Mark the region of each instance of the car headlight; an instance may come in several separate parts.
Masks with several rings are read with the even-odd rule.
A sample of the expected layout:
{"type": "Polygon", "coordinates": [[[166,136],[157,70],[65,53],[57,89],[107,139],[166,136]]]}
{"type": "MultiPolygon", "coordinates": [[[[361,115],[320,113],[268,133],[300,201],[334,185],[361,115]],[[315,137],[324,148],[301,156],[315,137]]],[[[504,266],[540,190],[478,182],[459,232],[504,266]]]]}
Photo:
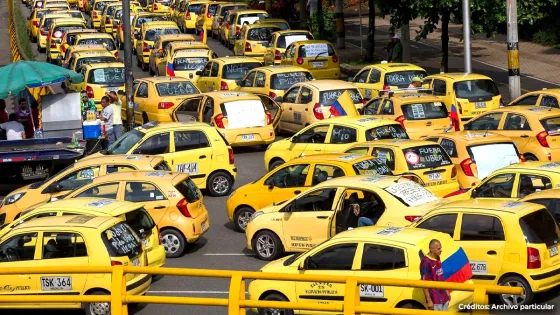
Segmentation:
{"type": "Polygon", "coordinates": [[[4,201],[4,205],[8,205],[12,204],[16,202],[23,197],[26,193],[24,191],[23,193],[19,193],[6,197],[6,199],[4,201]]]}
{"type": "Polygon", "coordinates": [[[265,213],[261,211],[258,211],[254,213],[250,218],[248,222],[249,223],[257,217],[265,213]]]}

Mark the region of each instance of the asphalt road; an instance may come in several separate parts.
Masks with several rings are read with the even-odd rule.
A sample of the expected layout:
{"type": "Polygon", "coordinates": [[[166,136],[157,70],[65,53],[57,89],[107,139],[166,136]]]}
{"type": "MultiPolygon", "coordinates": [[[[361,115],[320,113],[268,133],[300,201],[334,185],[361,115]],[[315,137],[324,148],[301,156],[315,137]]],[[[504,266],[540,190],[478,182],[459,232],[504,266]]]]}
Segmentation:
{"type": "MultiPolygon", "coordinates": [[[[226,197],[218,198],[206,196],[204,202],[209,212],[211,223],[210,229],[204,237],[189,248],[185,255],[179,258],[167,260],[165,267],[245,270],[256,271],[265,264],[245,249],[245,235],[232,231],[232,225],[228,221],[225,208],[226,197]]],[[[199,297],[226,298],[230,282],[226,279],[164,277],[152,283],[149,295],[165,295],[199,297]]],[[[235,150],[235,162],[238,169],[238,177],[234,187],[239,187],[257,179],[265,174],[263,163],[263,151],[251,148],[235,150]]],[[[141,305],[130,309],[129,314],[146,315],[158,314],[162,315],[181,314],[228,314],[226,309],[218,307],[202,307],[155,305],[141,305]]],[[[507,73],[480,63],[473,63],[473,71],[487,74],[499,82],[507,83],[507,73]]],[[[2,311],[1,314],[20,315],[38,314],[45,315],[65,314],[72,315],[83,314],[79,311],[15,311],[2,311]]],[[[555,303],[557,310],[560,305],[560,290],[555,290],[539,297],[539,303],[555,303]]],[[[232,52],[216,41],[208,38],[208,45],[220,56],[232,55],[232,52]]],[[[543,88],[542,83],[533,79],[523,78],[523,84],[531,85],[531,89],[543,88]]],[[[140,78],[149,75],[138,68],[133,61],[134,68],[133,73],[135,78],[140,78]]],[[[453,69],[458,69],[462,67],[462,60],[452,57],[450,62],[453,69]]],[[[422,65],[431,73],[437,72],[437,65],[422,65]]],[[[421,53],[432,54],[437,53],[426,46],[421,48],[421,53]]],[[[347,32],[358,31],[357,26],[347,25],[347,32]]],[[[500,91],[507,96],[507,86],[500,85],[500,91]]],[[[46,60],[43,53],[39,60],[46,60]]],[[[380,31],[379,36],[385,35],[380,31]]]]}

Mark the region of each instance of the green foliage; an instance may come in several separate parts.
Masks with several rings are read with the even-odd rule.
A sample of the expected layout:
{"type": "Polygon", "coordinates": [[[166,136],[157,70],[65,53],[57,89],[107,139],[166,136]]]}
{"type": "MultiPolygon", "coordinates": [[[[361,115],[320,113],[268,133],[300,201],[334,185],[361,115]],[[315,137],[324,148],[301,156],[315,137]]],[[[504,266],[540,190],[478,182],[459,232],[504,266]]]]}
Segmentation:
{"type": "Polygon", "coordinates": [[[332,42],[336,42],[336,27],[335,14],[325,9],[321,10],[315,10],[311,18],[311,27],[314,38],[321,40],[326,40],[332,42]]]}
{"type": "Polygon", "coordinates": [[[559,44],[557,36],[554,31],[546,30],[539,30],[533,35],[532,40],[536,43],[547,46],[554,46],[558,44],[559,44]]]}
{"type": "Polygon", "coordinates": [[[17,40],[19,44],[20,49],[22,50],[21,53],[25,56],[27,60],[36,60],[32,52],[31,43],[30,39],[27,33],[27,26],[26,24],[27,20],[22,11],[21,8],[20,2],[16,0],[7,0],[13,2],[13,11],[15,24],[16,28],[17,40]]]}

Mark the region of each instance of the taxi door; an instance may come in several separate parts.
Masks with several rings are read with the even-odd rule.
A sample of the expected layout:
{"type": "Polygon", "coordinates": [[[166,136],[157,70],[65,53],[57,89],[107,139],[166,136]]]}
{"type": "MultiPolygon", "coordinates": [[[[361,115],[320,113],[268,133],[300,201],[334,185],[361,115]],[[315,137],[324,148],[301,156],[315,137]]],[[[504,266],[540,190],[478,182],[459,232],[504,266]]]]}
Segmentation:
{"type": "Polygon", "coordinates": [[[283,109],[281,105],[271,98],[269,95],[257,93],[252,93],[255,95],[259,97],[263,103],[265,107],[265,110],[271,114],[272,118],[272,124],[275,131],[278,127],[283,113],[283,109]]]}
{"type": "Polygon", "coordinates": [[[199,118],[199,108],[201,108],[201,104],[204,104],[205,96],[193,96],[195,97],[188,96],[184,101],[174,108],[171,114],[171,120],[175,122],[188,122],[201,121],[199,118]]]}
{"type": "Polygon", "coordinates": [[[295,104],[300,90],[300,86],[296,86],[289,89],[285,94],[282,101],[282,107],[284,110],[281,118],[280,125],[280,129],[292,132],[296,132],[301,129],[302,117],[300,112],[294,113],[294,104],[295,104]]]}
{"type": "MultiPolygon", "coordinates": [[[[207,92],[214,91],[214,88],[217,75],[217,71],[213,72],[213,68],[218,68],[217,64],[213,62],[208,62],[203,69],[200,74],[198,80],[196,84],[198,88],[202,93],[207,92]]],[[[218,87],[219,90],[219,84],[218,87]]]]}
{"type": "Polygon", "coordinates": [[[262,186],[259,189],[258,195],[259,201],[259,209],[263,208],[270,205],[274,202],[278,202],[288,200],[311,187],[311,167],[310,163],[303,163],[299,164],[293,164],[288,166],[282,165],[267,174],[262,186]]]}
{"type": "Polygon", "coordinates": [[[134,96],[134,118],[136,124],[141,124],[145,123],[144,114],[146,103],[148,100],[149,95],[148,86],[148,82],[138,81],[133,82],[137,87],[134,96]]]}
{"type": "Polygon", "coordinates": [[[212,149],[207,135],[202,130],[187,130],[181,131],[175,130],[172,134],[172,147],[171,152],[166,156],[171,159],[171,167],[173,171],[187,173],[197,186],[205,185],[205,180],[211,171],[212,157],[212,149]]]}
{"type": "Polygon", "coordinates": [[[331,128],[331,126],[327,124],[321,124],[309,126],[300,132],[293,136],[290,140],[292,144],[288,147],[288,152],[284,152],[283,156],[287,157],[286,161],[302,156],[313,154],[317,154],[324,153],[325,150],[327,137],[331,128]]]}
{"type": "MultiPolygon", "coordinates": [[[[507,117],[505,114],[505,120],[499,125],[501,125],[498,129],[501,134],[508,137],[514,141],[519,152],[525,152],[525,148],[529,142],[533,137],[534,132],[532,131],[526,116],[516,113],[507,113],[507,117]]],[[[537,128],[540,128],[540,126],[533,126],[537,128]]]]}
{"type": "Polygon", "coordinates": [[[159,223],[171,205],[164,192],[163,192],[156,186],[150,182],[134,181],[128,181],[124,183],[121,181],[121,190],[119,199],[131,202],[139,202],[143,203],[145,208],[153,219],[156,225],[159,223]]]}

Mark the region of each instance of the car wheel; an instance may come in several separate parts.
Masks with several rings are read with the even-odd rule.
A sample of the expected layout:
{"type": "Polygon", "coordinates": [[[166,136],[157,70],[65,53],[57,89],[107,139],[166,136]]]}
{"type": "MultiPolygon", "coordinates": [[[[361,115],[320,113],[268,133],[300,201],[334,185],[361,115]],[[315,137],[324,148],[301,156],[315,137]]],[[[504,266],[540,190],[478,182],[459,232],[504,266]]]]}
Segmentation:
{"type": "Polygon", "coordinates": [[[532,303],[534,298],[534,294],[526,280],[518,276],[507,276],[500,281],[500,285],[514,287],[522,287],[524,291],[524,295],[514,295],[502,294],[498,296],[503,304],[512,305],[527,305],[532,303]]]}
{"type": "Polygon", "coordinates": [[[149,118],[147,114],[145,112],[142,114],[143,122],[145,124],[149,122],[149,118]]]}
{"type": "Polygon", "coordinates": [[[245,232],[245,230],[250,218],[255,212],[252,208],[248,207],[242,207],[235,212],[234,217],[234,230],[238,232],[245,232]]]}
{"type": "Polygon", "coordinates": [[[266,261],[271,261],[276,259],[281,256],[283,251],[283,247],[281,242],[279,238],[273,232],[267,231],[261,231],[254,237],[253,242],[253,249],[259,258],[266,261]]]}
{"type": "Polygon", "coordinates": [[[170,229],[166,229],[161,232],[162,244],[164,247],[167,258],[176,258],[180,256],[183,252],[186,244],[186,240],[182,234],[174,230],[170,229]]]}
{"type": "MultiPolygon", "coordinates": [[[[292,315],[294,314],[293,310],[289,309],[282,309],[268,308],[266,309],[258,309],[258,313],[261,315],[292,315]]],[[[266,301],[277,301],[288,302],[289,300],[282,295],[277,293],[273,293],[271,294],[270,294],[263,299],[266,301]]]]}
{"type": "MultiPolygon", "coordinates": [[[[84,306],[85,314],[88,315],[110,315],[111,313],[111,308],[110,303],[104,302],[102,303],[85,303],[85,308],[84,306]]],[[[89,294],[90,295],[106,295],[108,294],[102,291],[94,291],[89,294]]]]}
{"type": "Polygon", "coordinates": [[[539,161],[537,157],[532,154],[524,154],[524,158],[528,161],[539,161]]]}
{"type": "Polygon", "coordinates": [[[412,302],[408,302],[399,306],[398,307],[398,308],[409,309],[421,309],[425,310],[425,308],[421,305],[412,302]]]}
{"type": "Polygon", "coordinates": [[[208,179],[207,185],[207,189],[212,196],[216,197],[225,196],[229,194],[233,186],[233,182],[230,176],[224,172],[220,171],[212,174],[208,179]]]}
{"type": "Polygon", "coordinates": [[[285,163],[283,160],[279,159],[271,163],[269,167],[269,171],[271,171],[278,167],[279,166],[285,163]]]}

